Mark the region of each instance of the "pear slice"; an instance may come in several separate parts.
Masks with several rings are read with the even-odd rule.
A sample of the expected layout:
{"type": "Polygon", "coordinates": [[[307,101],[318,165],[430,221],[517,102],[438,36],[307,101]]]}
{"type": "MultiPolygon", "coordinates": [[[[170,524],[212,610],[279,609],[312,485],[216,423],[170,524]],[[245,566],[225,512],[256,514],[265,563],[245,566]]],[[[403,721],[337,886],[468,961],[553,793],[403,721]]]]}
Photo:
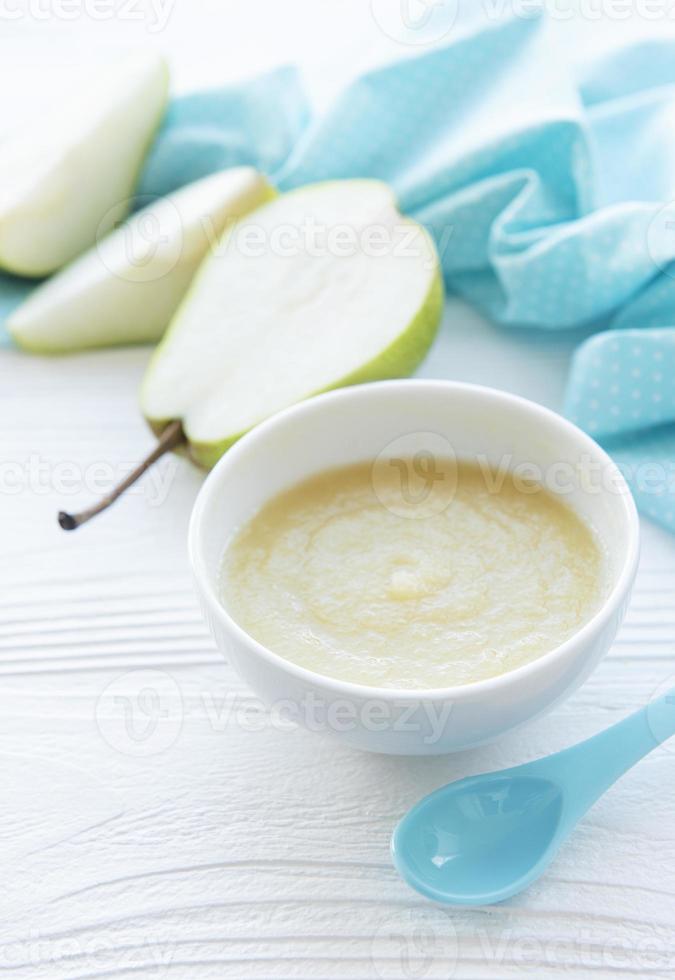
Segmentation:
{"type": "Polygon", "coordinates": [[[280,409],[322,391],[340,386],[406,375],[414,370],[432,343],[442,314],[443,292],[438,255],[425,229],[399,213],[393,194],[386,184],[371,180],[344,180],[306,186],[272,200],[231,226],[204,261],[148,367],[141,391],[141,409],[159,438],[153,450],[117,487],[91,507],[78,513],[59,512],[60,527],[72,531],[113,504],[163,453],[180,448],[199,464],[208,468],[245,432],[280,409]]]}
{"type": "Polygon", "coordinates": [[[95,243],[97,236],[110,229],[125,216],[143,158],[163,113],[168,93],[168,72],[162,59],[153,53],[127,57],[87,75],[80,87],[58,110],[33,122],[0,146],[0,269],[35,278],[53,272],[95,243]]]}
{"type": "Polygon", "coordinates": [[[263,176],[249,166],[222,171],[197,181],[135,213],[126,223],[108,234],[99,243],[35,289],[25,302],[9,315],[6,324],[18,344],[25,349],[44,354],[67,352],[110,345],[158,341],[161,337],[204,256],[232,221],[273,197],[276,193],[263,176]]]}
{"type": "Polygon", "coordinates": [[[149,365],[141,390],[141,409],[157,433],[179,419],[192,459],[209,468],[237,438],[274,412],[318,392],[347,384],[407,375],[418,365],[432,342],[441,317],[443,294],[438,258],[432,240],[420,225],[400,214],[390,187],[375,180],[342,180],[306,186],[286,194],[256,210],[229,229],[202,266],[149,365]]]}

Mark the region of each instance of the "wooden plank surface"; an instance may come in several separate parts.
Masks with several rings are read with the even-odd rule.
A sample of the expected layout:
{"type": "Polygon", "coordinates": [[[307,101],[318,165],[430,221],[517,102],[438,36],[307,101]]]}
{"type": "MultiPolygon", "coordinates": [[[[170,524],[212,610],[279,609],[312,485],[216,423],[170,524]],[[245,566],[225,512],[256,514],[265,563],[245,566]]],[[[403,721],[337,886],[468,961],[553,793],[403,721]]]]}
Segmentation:
{"type": "MultiPolygon", "coordinates": [[[[303,730],[282,728],[214,650],[191,589],[185,553],[185,524],[202,476],[184,463],[168,460],[158,480],[76,535],[66,535],[55,525],[56,508],[92,496],[92,466],[130,465],[150,441],[135,408],[135,390],[148,353],[137,349],[47,361],[2,353],[3,532],[0,571],[0,726],[2,730],[0,840],[4,874],[0,900],[0,971],[18,980],[132,976],[180,978],[436,978],[672,976],[675,959],[675,747],[657,750],[598,803],[543,880],[525,894],[498,907],[456,912],[432,906],[400,882],[389,861],[389,837],[395,821],[420,795],[457,776],[523,761],[588,736],[643,703],[670,675],[675,685],[675,541],[647,524],[640,573],[631,612],[611,653],[579,692],[549,715],[494,745],[446,758],[404,759],[365,755],[303,730]],[[128,705],[127,726],[120,720],[119,705],[128,705]]],[[[559,399],[572,342],[504,338],[459,304],[451,302],[441,337],[422,373],[496,382],[534,396],[559,399]]]]}

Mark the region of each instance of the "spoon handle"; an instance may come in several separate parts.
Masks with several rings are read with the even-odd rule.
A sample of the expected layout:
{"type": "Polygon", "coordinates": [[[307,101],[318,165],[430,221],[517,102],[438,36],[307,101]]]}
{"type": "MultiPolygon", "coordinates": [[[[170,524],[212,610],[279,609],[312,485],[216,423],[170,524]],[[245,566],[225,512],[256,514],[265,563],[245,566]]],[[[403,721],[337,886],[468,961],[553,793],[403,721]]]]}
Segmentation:
{"type": "Polygon", "coordinates": [[[598,798],[622,775],[646,755],[675,734],[675,688],[616,724],[585,741],[560,752],[548,761],[555,762],[559,778],[563,779],[574,792],[573,796],[580,810],[584,810],[598,798]]]}

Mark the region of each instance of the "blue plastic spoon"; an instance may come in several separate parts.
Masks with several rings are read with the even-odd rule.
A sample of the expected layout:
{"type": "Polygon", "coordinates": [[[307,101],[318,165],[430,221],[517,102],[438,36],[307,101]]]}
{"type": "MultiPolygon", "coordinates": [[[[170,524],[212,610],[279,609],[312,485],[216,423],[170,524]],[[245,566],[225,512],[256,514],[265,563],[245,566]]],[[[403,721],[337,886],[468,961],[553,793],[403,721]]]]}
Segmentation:
{"type": "Polygon", "coordinates": [[[453,905],[483,905],[502,901],[521,891],[540,876],[581,817],[614,782],[643,757],[675,733],[675,689],[602,733],[560,752],[511,769],[469,777],[450,784],[430,794],[408,812],[395,829],[392,840],[393,861],[400,874],[413,888],[435,901],[453,905]]]}

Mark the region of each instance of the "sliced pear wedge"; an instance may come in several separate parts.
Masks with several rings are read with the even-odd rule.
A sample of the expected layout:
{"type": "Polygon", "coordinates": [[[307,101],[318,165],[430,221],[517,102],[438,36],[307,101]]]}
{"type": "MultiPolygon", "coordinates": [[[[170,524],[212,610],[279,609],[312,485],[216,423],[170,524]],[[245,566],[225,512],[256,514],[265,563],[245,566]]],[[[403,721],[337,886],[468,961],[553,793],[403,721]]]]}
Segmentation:
{"type": "Polygon", "coordinates": [[[6,325],[20,347],[42,354],[62,353],[104,346],[158,341],[161,337],[207,251],[219,239],[228,224],[274,196],[276,192],[260,173],[249,166],[225,170],[197,181],[135,213],[127,222],[103,238],[99,243],[35,289],[25,302],[10,314],[6,325]]]}
{"type": "Polygon", "coordinates": [[[140,167],[163,112],[168,94],[168,71],[162,59],[153,53],[127,57],[86,75],[78,89],[57,110],[28,124],[25,128],[4,140],[0,148],[0,268],[22,276],[41,277],[54,271],[94,244],[97,238],[125,217],[140,167]]]}
{"type": "Polygon", "coordinates": [[[281,196],[246,217],[229,229],[203,264],[147,370],[141,393],[141,409],[157,433],[179,419],[193,460],[209,468],[237,438],[274,412],[316,393],[347,384],[408,375],[426,354],[440,322],[443,294],[438,258],[430,237],[420,225],[400,214],[390,187],[376,180],[345,180],[306,186],[281,196]]]}

